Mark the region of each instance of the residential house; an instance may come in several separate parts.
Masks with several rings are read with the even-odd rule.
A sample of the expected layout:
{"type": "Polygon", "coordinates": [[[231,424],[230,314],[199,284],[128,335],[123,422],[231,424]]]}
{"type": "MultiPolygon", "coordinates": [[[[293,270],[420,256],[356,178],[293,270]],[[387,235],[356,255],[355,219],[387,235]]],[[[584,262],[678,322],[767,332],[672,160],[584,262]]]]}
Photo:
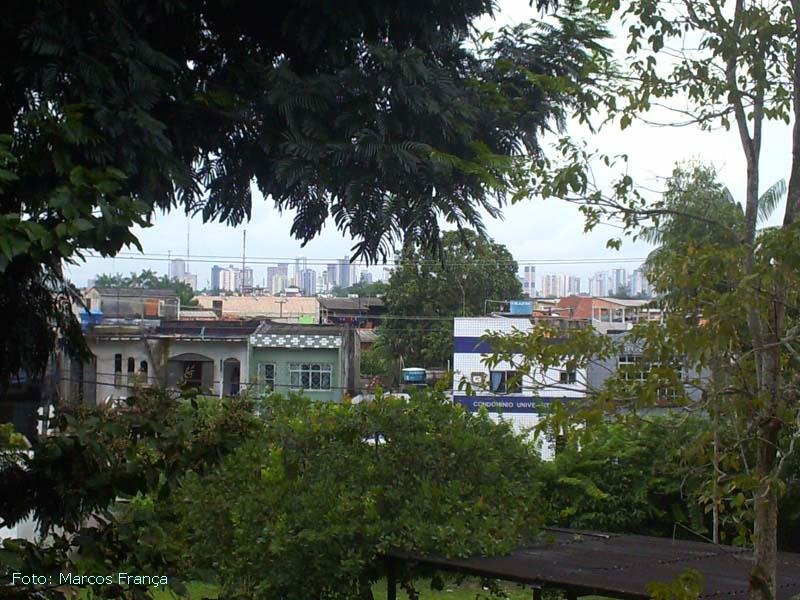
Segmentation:
{"type": "Polygon", "coordinates": [[[380,325],[380,320],[386,311],[385,303],[382,298],[373,297],[319,298],[320,314],[320,324],[349,324],[364,329],[371,329],[380,325]]]}
{"type": "Polygon", "coordinates": [[[88,403],[95,403],[107,398],[123,398],[129,396],[136,386],[154,385],[176,387],[182,380],[195,385],[205,393],[219,396],[237,394],[246,380],[242,375],[249,373],[249,337],[259,325],[259,321],[177,321],[142,321],[137,323],[115,322],[111,320],[90,327],[84,334],[93,358],[90,362],[66,361],[62,368],[62,397],[80,399],[88,403]]]}
{"type": "Polygon", "coordinates": [[[267,393],[272,390],[285,393],[292,390],[303,391],[314,399],[339,401],[346,395],[352,397],[359,392],[359,377],[360,351],[354,327],[335,325],[309,325],[285,323],[265,322],[250,336],[250,372],[251,388],[260,393],[267,393]]]}

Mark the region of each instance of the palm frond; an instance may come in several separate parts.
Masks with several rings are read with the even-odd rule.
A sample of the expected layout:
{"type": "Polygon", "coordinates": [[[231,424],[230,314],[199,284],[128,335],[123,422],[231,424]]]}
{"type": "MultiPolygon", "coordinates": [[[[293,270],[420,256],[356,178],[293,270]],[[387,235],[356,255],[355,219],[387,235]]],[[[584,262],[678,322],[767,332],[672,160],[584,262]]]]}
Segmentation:
{"type": "Polygon", "coordinates": [[[761,224],[768,219],[774,211],[781,199],[786,195],[787,189],[786,183],[784,179],[779,179],[758,198],[758,220],[761,224]]]}

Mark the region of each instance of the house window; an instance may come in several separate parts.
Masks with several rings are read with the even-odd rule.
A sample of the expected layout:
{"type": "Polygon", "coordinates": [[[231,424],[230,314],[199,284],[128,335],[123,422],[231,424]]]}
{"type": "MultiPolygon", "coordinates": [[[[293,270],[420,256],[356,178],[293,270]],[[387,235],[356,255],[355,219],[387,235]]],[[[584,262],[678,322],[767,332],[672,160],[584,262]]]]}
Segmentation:
{"type": "Polygon", "coordinates": [[[330,390],[332,378],[332,365],[323,363],[295,363],[289,365],[290,377],[290,386],[294,388],[300,388],[308,390],[330,390]]]}
{"type": "Polygon", "coordinates": [[[140,372],[144,374],[145,375],[147,375],[148,371],[148,364],[146,360],[144,360],[140,362],[140,372]]]}
{"type": "Polygon", "coordinates": [[[129,374],[135,372],[135,360],[133,357],[129,357],[127,361],[127,371],[129,374]]]}
{"type": "Polygon", "coordinates": [[[258,366],[258,377],[259,383],[265,391],[270,391],[274,389],[275,385],[275,364],[267,363],[260,363],[258,366]]]}
{"type": "Polygon", "coordinates": [[[573,384],[577,382],[577,375],[576,371],[561,371],[559,374],[559,382],[562,384],[573,384]]]}
{"type": "Polygon", "coordinates": [[[490,371],[490,388],[492,393],[522,393],[522,375],[515,371],[490,371]]]}
{"type": "Polygon", "coordinates": [[[122,386],[122,354],[115,354],[114,359],[114,386],[122,386]]]}
{"type": "Polygon", "coordinates": [[[644,362],[640,356],[627,354],[618,356],[618,367],[622,374],[622,378],[626,381],[635,381],[642,382],[646,381],[650,369],[650,365],[644,362]]]}

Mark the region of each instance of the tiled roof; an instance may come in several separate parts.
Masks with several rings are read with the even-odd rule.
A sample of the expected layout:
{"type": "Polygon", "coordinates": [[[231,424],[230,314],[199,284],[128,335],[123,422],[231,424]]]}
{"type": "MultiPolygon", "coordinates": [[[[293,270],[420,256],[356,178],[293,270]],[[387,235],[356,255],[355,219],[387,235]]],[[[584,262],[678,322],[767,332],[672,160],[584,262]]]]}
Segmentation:
{"type": "Polygon", "coordinates": [[[335,349],[340,347],[342,328],[334,325],[310,325],[266,322],[259,326],[250,339],[252,345],[256,347],[287,348],[322,348],[335,349]]]}

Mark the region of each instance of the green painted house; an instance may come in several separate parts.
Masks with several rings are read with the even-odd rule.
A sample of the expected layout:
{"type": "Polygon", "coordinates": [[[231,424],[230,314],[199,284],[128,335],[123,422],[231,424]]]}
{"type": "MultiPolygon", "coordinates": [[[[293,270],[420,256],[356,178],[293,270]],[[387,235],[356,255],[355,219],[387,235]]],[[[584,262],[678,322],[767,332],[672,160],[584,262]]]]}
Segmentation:
{"type": "Polygon", "coordinates": [[[360,354],[355,329],[349,326],[267,322],[261,324],[250,337],[250,387],[260,394],[273,390],[279,392],[302,391],[313,399],[340,401],[345,394],[352,396],[358,393],[360,354]]]}

